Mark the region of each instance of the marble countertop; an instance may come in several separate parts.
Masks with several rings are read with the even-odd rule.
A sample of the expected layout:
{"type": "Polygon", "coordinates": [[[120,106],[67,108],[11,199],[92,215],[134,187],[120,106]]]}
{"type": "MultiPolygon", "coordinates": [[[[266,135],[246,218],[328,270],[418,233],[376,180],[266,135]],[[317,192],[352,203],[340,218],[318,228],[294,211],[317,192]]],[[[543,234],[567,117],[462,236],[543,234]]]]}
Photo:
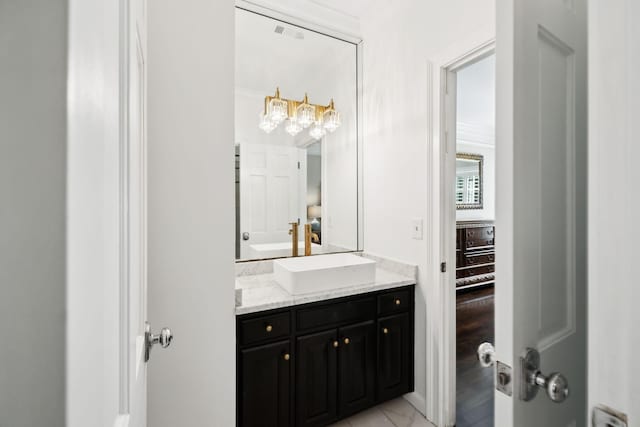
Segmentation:
{"type": "Polygon", "coordinates": [[[416,278],[378,267],[376,271],[376,278],[375,283],[344,288],[327,290],[319,292],[295,296],[290,294],[275,281],[273,273],[240,276],[236,277],[236,290],[242,293],[240,305],[236,307],[236,314],[240,315],[314,302],[364,293],[410,285],[416,283],[416,278]]]}

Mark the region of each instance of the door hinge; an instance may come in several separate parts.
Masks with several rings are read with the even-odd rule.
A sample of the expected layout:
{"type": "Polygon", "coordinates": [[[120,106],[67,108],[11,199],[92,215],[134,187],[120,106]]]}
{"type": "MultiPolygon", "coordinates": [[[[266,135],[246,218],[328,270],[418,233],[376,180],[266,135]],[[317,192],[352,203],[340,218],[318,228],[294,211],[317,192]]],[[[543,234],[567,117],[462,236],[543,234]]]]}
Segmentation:
{"type": "Polygon", "coordinates": [[[447,271],[447,264],[446,262],[442,262],[440,265],[440,270],[443,274],[444,273],[447,271]]]}
{"type": "Polygon", "coordinates": [[[299,160],[297,163],[297,167],[299,171],[301,168],[301,164],[299,160]]]}

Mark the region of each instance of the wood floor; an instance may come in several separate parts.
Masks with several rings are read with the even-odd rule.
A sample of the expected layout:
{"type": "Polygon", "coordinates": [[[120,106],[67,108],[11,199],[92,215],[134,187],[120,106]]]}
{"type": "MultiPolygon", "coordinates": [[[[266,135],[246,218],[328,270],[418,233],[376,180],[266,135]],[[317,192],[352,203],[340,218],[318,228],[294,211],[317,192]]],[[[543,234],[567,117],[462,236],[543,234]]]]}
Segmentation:
{"type": "Polygon", "coordinates": [[[458,294],[456,307],[457,321],[456,329],[457,337],[457,379],[456,384],[457,390],[456,427],[493,427],[494,421],[493,388],[493,368],[481,368],[477,360],[476,351],[479,344],[486,341],[494,344],[494,304],[493,287],[458,294]]]}

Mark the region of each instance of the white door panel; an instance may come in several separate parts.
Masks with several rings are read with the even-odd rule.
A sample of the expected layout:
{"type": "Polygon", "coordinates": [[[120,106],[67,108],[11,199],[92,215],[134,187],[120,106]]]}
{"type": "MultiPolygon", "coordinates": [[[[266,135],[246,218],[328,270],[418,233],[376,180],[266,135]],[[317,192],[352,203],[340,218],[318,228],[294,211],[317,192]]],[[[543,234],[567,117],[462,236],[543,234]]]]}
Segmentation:
{"type": "Polygon", "coordinates": [[[128,305],[122,308],[128,309],[128,332],[127,336],[128,366],[126,373],[128,377],[129,393],[126,405],[130,414],[129,427],[146,427],[147,393],[147,371],[144,359],[144,350],[145,324],[147,316],[147,124],[146,120],[147,96],[147,71],[146,67],[147,49],[146,0],[129,0],[129,93],[128,124],[129,128],[128,149],[128,246],[128,305]]]}
{"type": "Polygon", "coordinates": [[[255,244],[288,242],[290,238],[288,233],[291,222],[306,219],[301,216],[301,211],[299,207],[299,178],[301,171],[298,167],[299,148],[294,147],[280,146],[261,144],[241,144],[240,149],[240,207],[241,259],[253,258],[250,246],[255,244]],[[243,233],[249,233],[249,240],[242,239],[243,233]]]}
{"type": "Polygon", "coordinates": [[[496,350],[498,359],[514,367],[514,396],[510,399],[498,393],[496,397],[496,425],[513,425],[521,427],[585,425],[586,329],[585,305],[586,299],[586,128],[586,2],[579,0],[506,0],[497,2],[499,12],[497,47],[498,74],[497,119],[497,199],[496,228],[502,232],[497,251],[496,320],[496,350]],[[519,371],[520,357],[528,347],[540,351],[542,373],[560,372],[568,378],[571,394],[563,404],[552,403],[542,388],[533,400],[526,402],[520,398],[520,383],[525,380],[519,371]],[[511,78],[500,79],[511,72],[511,78]]]}

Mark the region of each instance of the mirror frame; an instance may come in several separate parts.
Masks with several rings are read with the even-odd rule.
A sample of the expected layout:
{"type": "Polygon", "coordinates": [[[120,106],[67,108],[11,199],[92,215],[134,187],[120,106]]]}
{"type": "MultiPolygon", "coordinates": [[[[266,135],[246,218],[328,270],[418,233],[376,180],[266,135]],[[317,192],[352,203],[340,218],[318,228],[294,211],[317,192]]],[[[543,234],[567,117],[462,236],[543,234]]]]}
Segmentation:
{"type": "MultiPolygon", "coordinates": [[[[357,235],[357,247],[353,250],[333,253],[347,253],[362,252],[364,248],[364,234],[363,165],[363,112],[363,42],[362,38],[320,25],[287,13],[264,7],[246,0],[236,0],[235,8],[256,14],[288,24],[351,44],[356,46],[356,161],[357,193],[356,197],[357,235]]],[[[292,258],[288,256],[262,259],[235,259],[236,264],[251,262],[268,261],[285,258],[292,258]]],[[[327,254],[315,254],[309,256],[318,256],[327,254]]]]}
{"type": "MultiPolygon", "coordinates": [[[[483,210],[483,200],[484,181],[483,177],[484,161],[484,156],[479,154],[466,153],[462,153],[458,152],[460,153],[456,153],[456,160],[458,159],[478,161],[479,163],[479,179],[480,183],[479,188],[479,203],[456,203],[456,210],[483,210]]],[[[457,172],[456,177],[457,179],[457,172]]]]}

